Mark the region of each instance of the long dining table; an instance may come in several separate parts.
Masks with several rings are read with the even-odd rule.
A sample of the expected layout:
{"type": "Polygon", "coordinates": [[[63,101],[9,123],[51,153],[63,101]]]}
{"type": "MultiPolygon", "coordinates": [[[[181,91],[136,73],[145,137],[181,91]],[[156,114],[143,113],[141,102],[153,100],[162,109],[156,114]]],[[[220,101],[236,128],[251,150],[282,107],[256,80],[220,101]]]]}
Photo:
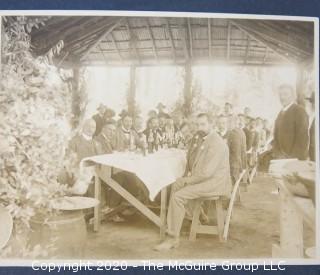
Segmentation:
{"type": "MultiPolygon", "coordinates": [[[[83,164],[90,163],[95,165],[95,174],[94,190],[95,198],[101,201],[101,185],[105,184],[116,192],[151,221],[160,228],[160,238],[165,237],[166,225],[167,189],[175,180],[183,175],[186,164],[186,154],[184,150],[172,148],[170,149],[162,149],[151,154],[144,155],[140,153],[132,152],[115,152],[111,154],[99,155],[82,159],[83,164]],[[112,177],[112,168],[133,173],[143,182],[149,193],[149,198],[152,202],[160,192],[161,195],[160,215],[158,215],[124,188],[116,181],[112,177]]],[[[94,208],[94,231],[98,231],[101,219],[101,203],[94,208]]]]}

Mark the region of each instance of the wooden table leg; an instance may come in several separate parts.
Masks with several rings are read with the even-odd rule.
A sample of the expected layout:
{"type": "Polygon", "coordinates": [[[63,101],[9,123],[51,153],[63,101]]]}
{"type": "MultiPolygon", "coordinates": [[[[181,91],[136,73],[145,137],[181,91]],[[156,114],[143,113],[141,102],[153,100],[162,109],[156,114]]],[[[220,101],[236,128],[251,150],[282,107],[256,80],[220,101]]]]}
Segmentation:
{"type": "Polygon", "coordinates": [[[161,221],[160,230],[160,239],[163,240],[165,239],[166,229],[166,222],[167,210],[166,212],[167,204],[167,187],[164,187],[161,191],[161,201],[160,218],[160,223],[161,221]]]}
{"type": "Polygon", "coordinates": [[[109,177],[106,177],[102,174],[98,174],[103,181],[123,198],[126,200],[133,206],[138,210],[145,216],[159,227],[161,226],[161,221],[159,216],[158,216],[145,205],[129,192],[113,179],[109,177]]]}
{"type": "Polygon", "coordinates": [[[303,218],[301,214],[296,209],[293,203],[287,195],[280,189],[280,246],[282,257],[295,258],[303,258],[303,218]]]}
{"type": "Polygon", "coordinates": [[[95,178],[94,189],[94,193],[95,199],[99,200],[99,204],[98,205],[94,207],[94,220],[93,229],[96,233],[99,229],[101,217],[101,212],[100,214],[101,206],[100,202],[101,200],[101,181],[98,175],[96,175],[95,178]]]}

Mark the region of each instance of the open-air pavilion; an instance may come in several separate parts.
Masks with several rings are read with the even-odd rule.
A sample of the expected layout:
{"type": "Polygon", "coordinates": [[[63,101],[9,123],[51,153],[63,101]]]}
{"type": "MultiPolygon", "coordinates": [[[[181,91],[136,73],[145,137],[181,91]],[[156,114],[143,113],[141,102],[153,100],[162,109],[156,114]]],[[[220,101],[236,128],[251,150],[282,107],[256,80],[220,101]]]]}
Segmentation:
{"type": "MultiPolygon", "coordinates": [[[[71,83],[74,104],[78,103],[80,69],[87,66],[106,67],[130,67],[129,91],[126,98],[128,111],[134,112],[136,97],[136,72],[139,67],[176,66],[184,69],[183,85],[184,107],[186,115],[191,108],[193,95],[192,88],[193,65],[215,65],[257,67],[295,66],[297,74],[296,89],[299,103],[303,104],[308,80],[314,78],[314,22],[284,20],[188,17],[122,16],[52,16],[47,18],[44,25],[30,31],[32,55],[37,56],[47,55],[55,66],[73,71],[71,83]],[[49,54],[51,49],[58,44],[60,49],[59,54],[49,54]]],[[[265,258],[282,254],[271,245],[280,241],[286,231],[279,222],[279,199],[276,182],[268,173],[257,173],[253,179],[252,183],[243,190],[240,204],[234,204],[228,240],[221,243],[217,237],[203,235],[194,242],[183,239],[180,250],[159,254],[151,249],[159,240],[159,233],[154,223],[161,227],[163,216],[162,210],[159,217],[151,213],[159,210],[144,210],[143,215],[138,212],[124,223],[119,224],[103,221],[100,226],[99,208],[95,208],[95,219],[88,226],[88,236],[85,257],[95,259],[113,259],[176,258],[180,259],[193,258],[205,259],[222,258],[265,258]]],[[[314,229],[305,229],[304,238],[298,241],[304,245],[295,256],[305,248],[314,245],[314,229]]],[[[288,249],[296,244],[294,235],[286,238],[288,249]]],[[[186,227],[183,232],[184,237],[190,233],[186,227]]],[[[76,116],[80,106],[73,106],[76,116]]],[[[100,187],[96,183],[96,191],[100,192],[100,187]]],[[[5,20],[16,20],[13,16],[5,20]]],[[[308,225],[313,223],[308,217],[308,225]]],[[[298,229],[295,234],[302,234],[298,229]]],[[[162,199],[161,205],[166,202],[162,199]]]]}
{"type": "Polygon", "coordinates": [[[314,43],[313,38],[313,22],[245,19],[197,18],[145,17],[123,17],[57,16],[49,19],[45,26],[32,31],[31,36],[35,54],[44,54],[53,46],[61,40],[65,43],[61,53],[54,64],[71,68],[75,70],[73,81],[77,82],[77,69],[81,66],[130,66],[130,94],[128,95],[129,109],[132,108],[135,91],[135,68],[142,66],[151,66],[168,65],[181,66],[185,67],[184,88],[185,102],[186,106],[190,105],[191,98],[191,69],[193,65],[202,64],[206,65],[215,64],[220,64],[246,66],[262,66],[295,65],[298,70],[297,90],[299,95],[303,92],[301,86],[304,80],[313,68],[314,43]]]}

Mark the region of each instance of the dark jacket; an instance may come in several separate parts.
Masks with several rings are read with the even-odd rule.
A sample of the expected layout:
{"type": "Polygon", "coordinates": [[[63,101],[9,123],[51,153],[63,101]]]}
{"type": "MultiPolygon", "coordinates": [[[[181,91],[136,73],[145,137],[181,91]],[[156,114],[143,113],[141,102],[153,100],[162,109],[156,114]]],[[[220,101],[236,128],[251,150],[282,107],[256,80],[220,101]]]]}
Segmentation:
{"type": "Polygon", "coordinates": [[[140,140],[138,135],[135,130],[132,129],[128,131],[128,134],[126,134],[124,129],[123,129],[121,125],[116,129],[115,138],[115,150],[118,151],[123,151],[130,150],[130,143],[132,140],[134,148],[143,148],[143,144],[140,140]]]}
{"type": "Polygon", "coordinates": [[[308,146],[309,142],[308,131],[308,127],[309,123],[307,114],[303,108],[295,103],[285,111],[281,111],[278,115],[275,122],[274,130],[273,149],[273,153],[275,158],[296,158],[300,160],[305,160],[308,155],[308,146]]]}
{"type": "Polygon", "coordinates": [[[244,132],[240,129],[235,129],[228,131],[228,132],[226,136],[227,142],[229,149],[229,159],[231,175],[235,177],[236,180],[238,177],[240,172],[244,169],[246,169],[246,138],[244,132]]]}
{"type": "Polygon", "coordinates": [[[96,130],[94,136],[98,136],[100,134],[103,127],[105,123],[105,118],[100,116],[101,115],[97,114],[92,117],[95,120],[96,124],[96,130]]]}
{"type": "Polygon", "coordinates": [[[97,153],[98,154],[111,154],[113,151],[115,146],[115,142],[108,139],[101,133],[96,137],[94,139],[96,143],[97,153]]]}

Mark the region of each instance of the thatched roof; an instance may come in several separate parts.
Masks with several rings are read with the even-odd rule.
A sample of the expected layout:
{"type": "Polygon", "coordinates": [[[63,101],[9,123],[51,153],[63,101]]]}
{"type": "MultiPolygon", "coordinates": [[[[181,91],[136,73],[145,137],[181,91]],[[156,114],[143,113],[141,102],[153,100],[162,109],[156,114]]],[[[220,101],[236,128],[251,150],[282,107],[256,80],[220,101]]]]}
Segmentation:
{"type": "Polygon", "coordinates": [[[60,40],[64,40],[64,47],[57,62],[71,65],[79,62],[84,65],[133,65],[182,64],[188,62],[205,64],[216,62],[226,62],[230,64],[259,65],[270,65],[288,63],[297,63],[312,59],[314,50],[313,39],[314,26],[312,22],[245,19],[191,18],[143,17],[79,16],[54,16],[49,19],[44,26],[31,32],[33,46],[35,54],[43,54],[60,40]]]}

